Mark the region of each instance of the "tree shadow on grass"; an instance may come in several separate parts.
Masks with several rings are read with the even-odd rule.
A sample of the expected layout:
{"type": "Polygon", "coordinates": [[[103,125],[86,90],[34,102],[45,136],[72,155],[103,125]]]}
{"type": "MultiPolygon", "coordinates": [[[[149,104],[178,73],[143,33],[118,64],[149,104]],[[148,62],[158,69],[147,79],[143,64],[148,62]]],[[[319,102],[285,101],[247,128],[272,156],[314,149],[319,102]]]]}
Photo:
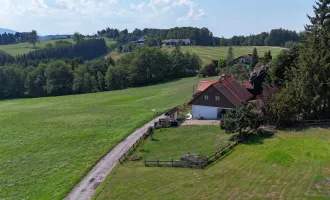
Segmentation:
{"type": "Polygon", "coordinates": [[[274,138],[276,134],[258,134],[256,135],[252,135],[244,136],[246,137],[242,140],[241,141],[242,144],[251,145],[260,145],[264,144],[264,140],[274,138]]]}

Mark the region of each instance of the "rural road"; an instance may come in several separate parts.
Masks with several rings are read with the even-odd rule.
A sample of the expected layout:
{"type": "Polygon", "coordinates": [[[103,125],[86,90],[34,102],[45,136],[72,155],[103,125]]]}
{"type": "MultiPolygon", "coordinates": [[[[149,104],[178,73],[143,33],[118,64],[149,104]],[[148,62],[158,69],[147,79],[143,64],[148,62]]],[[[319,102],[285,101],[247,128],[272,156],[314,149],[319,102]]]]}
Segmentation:
{"type": "Polygon", "coordinates": [[[89,200],[94,194],[97,188],[105,179],[110,173],[113,168],[118,161],[134,144],[142,135],[146,133],[149,127],[154,125],[154,120],[158,120],[164,116],[162,115],[147,123],[137,129],[111,150],[106,156],[102,158],[86,176],[78,183],[68,195],[64,200],[89,200]]]}

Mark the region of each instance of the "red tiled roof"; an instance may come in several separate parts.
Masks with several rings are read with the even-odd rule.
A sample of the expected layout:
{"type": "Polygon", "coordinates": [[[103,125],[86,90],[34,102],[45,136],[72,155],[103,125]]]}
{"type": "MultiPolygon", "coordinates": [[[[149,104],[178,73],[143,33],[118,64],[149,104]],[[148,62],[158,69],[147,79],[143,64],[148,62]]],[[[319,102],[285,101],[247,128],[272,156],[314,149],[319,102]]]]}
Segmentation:
{"type": "Polygon", "coordinates": [[[248,81],[244,81],[241,83],[244,88],[247,89],[253,89],[253,85],[248,81]]]}
{"type": "Polygon", "coordinates": [[[249,93],[234,77],[230,77],[214,84],[212,85],[220,92],[236,107],[238,107],[241,103],[243,101],[247,101],[251,99],[253,97],[251,93],[249,93]]]}
{"type": "Polygon", "coordinates": [[[253,72],[257,73],[260,72],[261,68],[262,70],[262,66],[258,67],[254,67],[253,69],[253,72]]]}
{"type": "Polygon", "coordinates": [[[205,90],[210,86],[213,84],[218,82],[219,81],[207,80],[203,80],[205,81],[200,81],[200,82],[197,89],[198,92],[201,92],[205,90]]]}

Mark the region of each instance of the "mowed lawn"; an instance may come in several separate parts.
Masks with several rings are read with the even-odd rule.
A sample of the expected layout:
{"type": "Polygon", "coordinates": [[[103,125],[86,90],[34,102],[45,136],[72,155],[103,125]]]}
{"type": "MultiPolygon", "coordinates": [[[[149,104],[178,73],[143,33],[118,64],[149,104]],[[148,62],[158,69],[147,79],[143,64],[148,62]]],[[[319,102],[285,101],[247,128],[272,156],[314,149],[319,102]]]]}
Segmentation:
{"type": "Polygon", "coordinates": [[[97,199],[169,199],[173,200],[180,199],[330,199],[330,131],[322,129],[311,129],[307,131],[299,132],[280,131],[276,137],[237,146],[231,153],[206,169],[156,168],[158,167],[151,168],[145,167],[142,162],[128,162],[120,166],[108,181],[103,190],[99,195],[97,199]]]}
{"type": "MultiPolygon", "coordinates": [[[[31,51],[34,51],[35,49],[33,49],[33,45],[28,43],[17,43],[19,44],[4,45],[0,45],[0,50],[2,50],[14,56],[23,54],[28,53],[31,51]]],[[[48,43],[55,44],[55,42],[60,40],[67,41],[73,43],[74,43],[72,38],[70,39],[64,39],[46,40],[38,41],[36,44],[36,49],[40,49],[44,48],[48,43]]],[[[115,41],[105,38],[107,46],[111,46],[110,45],[115,43],[115,41]]]]}
{"type": "Polygon", "coordinates": [[[152,109],[161,112],[186,102],[191,98],[193,86],[197,86],[200,79],[193,77],[152,86],[100,93],[57,97],[0,101],[0,199],[62,199],[74,186],[93,166],[103,156],[120,141],[135,129],[153,117],[152,109]]]}
{"type": "MultiPolygon", "coordinates": [[[[213,61],[211,60],[218,60],[219,58],[226,59],[228,52],[229,47],[215,47],[195,46],[183,46],[181,47],[182,51],[186,51],[190,53],[196,53],[202,60],[203,64],[207,64],[211,62],[213,61]]],[[[273,58],[276,57],[283,48],[278,47],[261,46],[257,47],[256,46],[258,53],[259,57],[263,57],[265,52],[271,51],[273,58]]],[[[235,57],[236,58],[243,55],[252,54],[254,46],[233,46],[234,53],[235,57]]]]}
{"type": "Polygon", "coordinates": [[[213,155],[217,151],[229,144],[229,140],[232,136],[224,133],[219,127],[215,126],[210,126],[206,127],[200,126],[184,126],[177,128],[172,128],[156,130],[153,136],[154,142],[149,138],[144,145],[141,146],[135,153],[141,155],[143,159],[152,160],[172,160],[170,159],[179,160],[180,157],[189,153],[194,154],[196,153],[203,156],[209,156],[213,155]]]}

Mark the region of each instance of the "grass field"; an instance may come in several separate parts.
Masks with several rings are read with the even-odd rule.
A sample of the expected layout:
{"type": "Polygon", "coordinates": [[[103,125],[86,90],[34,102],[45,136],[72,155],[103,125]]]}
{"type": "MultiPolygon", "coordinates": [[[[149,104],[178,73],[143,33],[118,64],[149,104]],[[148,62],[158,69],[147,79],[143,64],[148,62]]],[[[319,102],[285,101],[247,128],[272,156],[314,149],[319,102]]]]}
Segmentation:
{"type": "MultiPolygon", "coordinates": [[[[223,47],[201,46],[182,46],[181,49],[183,52],[196,53],[202,60],[203,65],[207,64],[212,62],[212,60],[217,60],[220,58],[226,59],[228,52],[229,47],[223,47]]],[[[263,57],[264,53],[269,51],[270,50],[272,54],[273,58],[276,57],[283,48],[277,47],[272,47],[265,46],[261,47],[256,47],[257,48],[259,57],[263,57]]],[[[252,54],[253,48],[255,47],[250,46],[235,46],[234,48],[233,46],[235,58],[236,57],[238,57],[242,55],[252,54]]],[[[126,54],[124,53],[118,53],[114,51],[112,51],[112,52],[108,54],[110,56],[116,60],[126,54]]],[[[164,50],[171,51],[175,49],[173,47],[167,48],[169,47],[163,47],[164,50]]]]}
{"type": "Polygon", "coordinates": [[[143,159],[154,160],[170,160],[172,159],[177,160],[183,155],[190,153],[195,153],[199,154],[203,156],[209,156],[215,153],[216,151],[229,144],[228,140],[229,140],[231,136],[223,133],[219,127],[213,126],[206,127],[200,126],[181,126],[183,127],[156,130],[153,137],[156,141],[151,141],[150,139],[139,149],[137,150],[137,154],[141,154],[143,159]],[[145,151],[140,151],[142,149],[145,151]]]}
{"type": "MultiPolygon", "coordinates": [[[[33,47],[33,45],[28,43],[17,43],[19,44],[5,45],[0,45],[0,50],[2,50],[14,56],[24,54],[34,50],[33,47]]],[[[45,47],[48,43],[55,44],[56,41],[61,40],[68,41],[72,43],[73,43],[73,39],[58,39],[56,40],[46,40],[38,41],[36,45],[36,49],[40,49],[45,47]]],[[[106,39],[106,43],[108,47],[109,46],[114,43],[116,42],[108,39],[106,39]]]]}
{"type": "Polygon", "coordinates": [[[146,121],[153,117],[152,108],[160,112],[185,102],[191,98],[192,87],[198,85],[199,79],[195,78],[188,78],[157,85],[102,93],[43,98],[0,101],[0,178],[0,199],[62,199],[85,174],[92,168],[95,163],[123,138],[146,121]]]}
{"type": "MultiPolygon", "coordinates": [[[[192,53],[196,53],[202,60],[203,64],[206,64],[212,62],[212,60],[217,60],[220,58],[226,59],[228,52],[229,47],[214,47],[194,46],[182,46],[182,51],[186,51],[192,53]]],[[[243,55],[252,54],[253,50],[254,47],[250,46],[235,46],[233,47],[235,58],[243,55]]],[[[265,52],[271,51],[273,57],[276,57],[278,54],[282,49],[283,48],[275,47],[271,47],[265,46],[267,47],[255,47],[257,48],[259,57],[263,57],[265,52]]]]}
{"type": "MultiPolygon", "coordinates": [[[[118,167],[116,171],[108,181],[97,199],[172,199],[170,200],[183,199],[330,199],[330,131],[322,129],[311,129],[307,131],[299,132],[280,131],[276,137],[239,145],[228,155],[206,169],[154,168],[148,168],[143,165],[143,162],[128,162],[123,165],[118,167]]],[[[174,149],[177,144],[167,143],[174,149]]],[[[203,131],[200,139],[204,139],[203,131]]]]}

